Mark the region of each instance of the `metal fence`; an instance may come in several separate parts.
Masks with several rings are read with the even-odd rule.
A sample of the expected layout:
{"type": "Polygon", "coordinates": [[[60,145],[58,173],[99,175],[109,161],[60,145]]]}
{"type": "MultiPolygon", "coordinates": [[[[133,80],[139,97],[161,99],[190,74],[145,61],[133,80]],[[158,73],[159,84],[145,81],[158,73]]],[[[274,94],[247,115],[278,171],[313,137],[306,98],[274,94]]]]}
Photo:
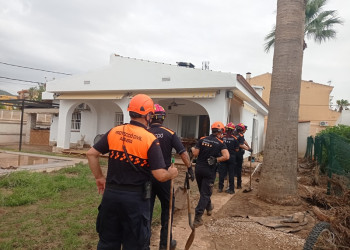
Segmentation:
{"type": "Polygon", "coordinates": [[[343,178],[346,185],[350,189],[350,140],[346,138],[333,133],[328,133],[315,136],[315,138],[311,137],[311,136],[307,138],[307,149],[305,154],[305,158],[311,160],[315,160],[320,168],[320,174],[327,174],[330,179],[333,175],[337,175],[343,178]]]}

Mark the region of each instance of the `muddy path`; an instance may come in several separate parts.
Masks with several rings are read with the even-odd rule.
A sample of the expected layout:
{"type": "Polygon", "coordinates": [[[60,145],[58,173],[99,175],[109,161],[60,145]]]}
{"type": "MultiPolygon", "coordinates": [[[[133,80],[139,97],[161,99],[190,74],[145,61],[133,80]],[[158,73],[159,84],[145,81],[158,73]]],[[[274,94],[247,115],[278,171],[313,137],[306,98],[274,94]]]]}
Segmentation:
{"type": "MultiPolygon", "coordinates": [[[[253,190],[248,193],[243,193],[244,189],[249,187],[249,174],[242,175],[243,189],[235,190],[235,194],[231,195],[224,192],[218,194],[217,181],[215,182],[213,194],[211,198],[214,208],[212,216],[203,215],[204,225],[195,229],[195,237],[190,249],[196,250],[201,249],[287,249],[303,249],[304,239],[304,235],[300,235],[288,233],[284,233],[268,228],[246,218],[252,216],[285,215],[291,214],[297,211],[304,211],[308,208],[304,206],[293,207],[275,206],[261,201],[256,198],[258,183],[255,179],[252,183],[253,190]]],[[[177,240],[177,245],[176,249],[184,249],[187,240],[192,231],[189,226],[187,209],[186,205],[183,209],[175,210],[173,226],[173,239],[177,240]]],[[[192,214],[194,217],[194,208],[196,207],[199,197],[198,189],[195,181],[191,183],[191,202],[192,214]]],[[[156,226],[152,228],[151,249],[156,250],[159,246],[159,238],[160,226],[156,226]]],[[[185,177],[185,168],[181,165],[177,165],[180,174],[175,183],[175,189],[179,186],[183,186],[183,182],[185,177]]],[[[304,232],[308,232],[313,224],[311,222],[310,225],[304,232]]],[[[226,189],[226,180],[225,185],[224,189],[226,189]]]]}
{"type": "MultiPolygon", "coordinates": [[[[220,193],[217,192],[217,183],[215,183],[213,194],[211,198],[214,208],[212,216],[209,216],[205,213],[203,216],[204,226],[195,229],[195,237],[191,247],[191,249],[213,249],[212,247],[213,243],[211,238],[211,234],[208,230],[208,227],[206,225],[213,221],[215,216],[218,212],[234,195],[231,195],[224,192],[220,193]]],[[[177,249],[184,249],[188,238],[191,234],[192,230],[189,225],[188,213],[187,204],[187,200],[182,200],[178,206],[182,206],[182,209],[175,209],[174,215],[173,230],[172,228],[173,235],[173,239],[177,240],[177,249]]],[[[194,209],[196,206],[199,198],[199,194],[197,186],[196,181],[190,183],[190,197],[191,203],[192,221],[194,217],[194,209]]],[[[174,186],[176,190],[184,185],[185,173],[185,169],[183,165],[175,164],[179,171],[179,175],[176,179],[174,186]]],[[[159,245],[159,238],[160,226],[152,227],[151,249],[158,249],[159,245]]],[[[242,178],[243,186],[249,182],[249,178],[243,176],[242,178]]],[[[239,190],[235,190],[241,193],[243,189],[239,190]]],[[[184,199],[185,195],[180,197],[184,199]]],[[[226,180],[225,185],[226,187],[226,180]]]]}

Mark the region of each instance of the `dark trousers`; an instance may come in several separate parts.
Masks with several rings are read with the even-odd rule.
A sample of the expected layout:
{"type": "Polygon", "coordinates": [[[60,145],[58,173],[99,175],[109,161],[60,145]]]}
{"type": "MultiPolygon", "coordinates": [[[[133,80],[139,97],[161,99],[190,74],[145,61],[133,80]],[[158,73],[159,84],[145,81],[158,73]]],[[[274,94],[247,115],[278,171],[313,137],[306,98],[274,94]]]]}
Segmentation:
{"type": "MultiPolygon", "coordinates": [[[[156,196],[157,196],[160,201],[161,205],[161,222],[160,241],[160,245],[166,246],[167,244],[168,225],[169,217],[169,212],[170,190],[171,182],[170,180],[165,182],[160,182],[152,178],[152,186],[151,207],[151,220],[152,222],[152,217],[155,200],[156,196]]],[[[172,224],[173,218],[174,204],[175,198],[173,194],[172,211],[172,215],[171,222],[172,224]]],[[[170,235],[170,241],[172,238],[172,231],[170,235]]]]}
{"type": "Polygon", "coordinates": [[[150,233],[150,200],[144,200],[142,192],[137,192],[123,191],[106,188],[103,195],[102,201],[99,207],[99,211],[96,223],[96,229],[99,234],[99,241],[96,249],[121,249],[123,246],[123,250],[146,249],[148,248],[150,233]]]}
{"type": "Polygon", "coordinates": [[[234,169],[234,174],[237,178],[237,187],[241,187],[242,183],[242,172],[243,156],[244,152],[237,152],[236,157],[236,165],[234,169]]]}
{"type": "Polygon", "coordinates": [[[200,198],[197,205],[195,209],[195,214],[197,215],[201,215],[203,214],[205,209],[208,209],[207,210],[211,208],[211,200],[210,198],[212,194],[213,188],[214,183],[216,175],[216,167],[202,166],[200,166],[196,165],[195,170],[195,174],[196,180],[200,194],[200,198]]]}
{"type": "Polygon", "coordinates": [[[236,163],[236,159],[235,155],[230,155],[230,159],[228,161],[222,162],[220,163],[218,168],[219,176],[219,189],[223,189],[224,185],[224,180],[228,173],[229,182],[229,186],[228,188],[233,191],[234,191],[234,171],[236,163]]]}

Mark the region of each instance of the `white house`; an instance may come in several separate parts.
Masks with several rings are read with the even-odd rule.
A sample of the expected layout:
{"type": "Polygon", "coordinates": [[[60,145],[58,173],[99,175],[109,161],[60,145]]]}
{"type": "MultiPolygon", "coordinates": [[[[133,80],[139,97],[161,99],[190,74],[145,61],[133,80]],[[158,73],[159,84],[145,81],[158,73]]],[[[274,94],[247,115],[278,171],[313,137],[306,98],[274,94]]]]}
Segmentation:
{"type": "Polygon", "coordinates": [[[50,142],[57,145],[57,149],[68,149],[83,137],[86,144],[93,145],[95,137],[106,132],[114,126],[123,122],[130,122],[127,108],[130,98],[139,93],[147,94],[157,103],[161,105],[166,109],[167,115],[164,125],[177,132],[182,139],[196,139],[209,134],[211,124],[216,121],[237,123],[242,122],[249,127],[245,137],[249,144],[254,139],[253,143],[255,152],[261,151],[263,146],[264,118],[268,113],[268,106],[257,93],[246,81],[243,76],[236,74],[197,69],[190,63],[180,63],[173,65],[125,57],[113,54],[110,58],[110,64],[102,68],[82,74],[55,80],[47,83],[46,90],[43,96],[47,99],[51,96],[60,104],[59,115],[53,118],[50,135],[50,142]],[[255,128],[253,133],[253,122],[255,128]]]}

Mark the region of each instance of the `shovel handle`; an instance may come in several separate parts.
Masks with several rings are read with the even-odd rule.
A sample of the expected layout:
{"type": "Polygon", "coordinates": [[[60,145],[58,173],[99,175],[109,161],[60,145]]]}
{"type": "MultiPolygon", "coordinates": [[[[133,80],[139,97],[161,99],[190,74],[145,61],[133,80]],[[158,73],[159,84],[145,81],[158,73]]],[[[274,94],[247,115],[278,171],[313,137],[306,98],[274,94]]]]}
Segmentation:
{"type": "MultiPolygon", "coordinates": [[[[167,240],[167,250],[170,250],[170,239],[172,228],[172,215],[173,197],[173,191],[174,181],[175,180],[171,179],[170,192],[169,209],[168,229],[167,240]]],[[[173,156],[171,160],[172,164],[172,167],[174,167],[175,159],[173,156]]]]}

